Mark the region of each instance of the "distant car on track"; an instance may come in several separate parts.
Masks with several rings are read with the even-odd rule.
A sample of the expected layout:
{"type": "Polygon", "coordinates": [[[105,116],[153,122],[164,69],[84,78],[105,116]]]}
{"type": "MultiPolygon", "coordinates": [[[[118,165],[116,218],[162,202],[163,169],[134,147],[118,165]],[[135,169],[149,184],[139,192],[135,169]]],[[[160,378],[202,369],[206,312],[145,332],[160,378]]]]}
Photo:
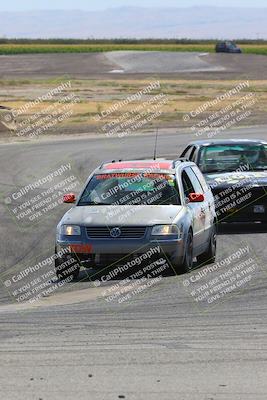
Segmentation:
{"type": "Polygon", "coordinates": [[[259,140],[235,139],[228,140],[209,140],[195,141],[190,143],[181,154],[182,157],[186,157],[197,164],[204,175],[213,192],[215,199],[215,203],[218,222],[260,222],[267,223],[267,142],[259,140]]]}
{"type": "Polygon", "coordinates": [[[166,255],[174,269],[179,272],[188,272],[192,268],[194,256],[202,263],[214,263],[216,252],[216,217],[213,195],[198,167],[192,162],[183,159],[171,160],[160,159],[156,160],[114,161],[102,164],[90,176],[77,200],[73,193],[64,196],[64,203],[76,203],[63,217],[57,227],[56,250],[56,255],[65,254],[56,258],[56,273],[60,279],[70,275],[77,278],[81,265],[89,268],[100,269],[114,262],[119,258],[128,256],[135,257],[152,247],[160,245],[162,252],[166,255]],[[69,270],[68,260],[73,258],[78,262],[69,270]]]}
{"type": "Polygon", "coordinates": [[[241,48],[237,46],[234,42],[230,41],[225,41],[217,43],[215,49],[216,53],[222,53],[220,52],[227,53],[242,53],[242,52],[241,48]]]}

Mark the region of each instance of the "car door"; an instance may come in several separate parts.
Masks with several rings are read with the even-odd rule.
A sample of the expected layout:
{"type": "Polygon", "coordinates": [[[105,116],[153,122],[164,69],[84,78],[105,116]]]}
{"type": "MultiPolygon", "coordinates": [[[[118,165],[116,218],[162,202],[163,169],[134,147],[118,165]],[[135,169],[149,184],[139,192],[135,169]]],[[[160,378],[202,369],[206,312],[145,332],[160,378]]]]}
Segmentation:
{"type": "Polygon", "coordinates": [[[205,207],[203,202],[198,203],[188,202],[188,197],[190,193],[200,193],[204,194],[203,190],[197,178],[193,172],[190,167],[186,167],[182,172],[181,178],[182,182],[183,190],[187,205],[192,214],[193,226],[192,225],[194,237],[194,248],[198,249],[203,247],[205,242],[205,207]]]}

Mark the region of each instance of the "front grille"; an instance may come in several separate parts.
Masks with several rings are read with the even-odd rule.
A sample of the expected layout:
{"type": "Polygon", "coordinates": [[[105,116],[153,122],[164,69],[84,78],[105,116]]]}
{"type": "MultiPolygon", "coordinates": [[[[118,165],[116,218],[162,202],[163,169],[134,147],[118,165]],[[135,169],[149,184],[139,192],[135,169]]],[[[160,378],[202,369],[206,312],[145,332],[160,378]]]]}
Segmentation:
{"type": "Polygon", "coordinates": [[[112,239],[139,239],[144,237],[146,232],[146,227],[128,227],[122,226],[124,227],[119,227],[121,234],[115,238],[111,236],[111,233],[110,233],[113,228],[118,228],[116,227],[112,227],[108,226],[110,227],[86,227],[86,231],[88,238],[103,239],[101,238],[112,239]]]}

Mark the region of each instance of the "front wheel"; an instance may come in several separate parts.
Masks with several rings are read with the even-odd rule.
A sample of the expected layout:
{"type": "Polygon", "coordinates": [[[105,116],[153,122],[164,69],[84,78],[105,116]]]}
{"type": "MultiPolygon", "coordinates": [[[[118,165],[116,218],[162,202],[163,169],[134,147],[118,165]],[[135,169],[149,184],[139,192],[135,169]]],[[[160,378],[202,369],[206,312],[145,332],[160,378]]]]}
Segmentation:
{"type": "Polygon", "coordinates": [[[177,271],[177,272],[184,273],[189,273],[193,266],[193,234],[191,230],[188,233],[186,241],[185,248],[184,257],[182,263],[179,267],[176,267],[177,271]]]}
{"type": "Polygon", "coordinates": [[[191,230],[190,230],[187,237],[185,253],[182,267],[182,271],[185,273],[189,272],[192,269],[193,265],[193,235],[191,230]]]}
{"type": "Polygon", "coordinates": [[[217,230],[215,225],[213,225],[211,234],[210,239],[208,250],[201,254],[197,257],[197,260],[199,264],[206,265],[214,263],[216,259],[217,236],[217,230]]]}

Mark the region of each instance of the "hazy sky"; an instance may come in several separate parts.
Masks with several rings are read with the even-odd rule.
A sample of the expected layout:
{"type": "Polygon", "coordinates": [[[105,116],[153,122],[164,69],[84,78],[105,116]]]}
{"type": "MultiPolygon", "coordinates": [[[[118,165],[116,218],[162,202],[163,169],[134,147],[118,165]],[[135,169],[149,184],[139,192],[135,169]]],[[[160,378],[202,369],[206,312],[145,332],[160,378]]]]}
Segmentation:
{"type": "Polygon", "coordinates": [[[0,11],[22,11],[46,9],[66,9],[100,10],[112,7],[131,6],[156,7],[165,7],[169,6],[174,7],[199,6],[205,5],[228,6],[259,7],[267,7],[267,0],[74,0],[10,0],[8,1],[1,1],[0,6],[0,11]]]}

